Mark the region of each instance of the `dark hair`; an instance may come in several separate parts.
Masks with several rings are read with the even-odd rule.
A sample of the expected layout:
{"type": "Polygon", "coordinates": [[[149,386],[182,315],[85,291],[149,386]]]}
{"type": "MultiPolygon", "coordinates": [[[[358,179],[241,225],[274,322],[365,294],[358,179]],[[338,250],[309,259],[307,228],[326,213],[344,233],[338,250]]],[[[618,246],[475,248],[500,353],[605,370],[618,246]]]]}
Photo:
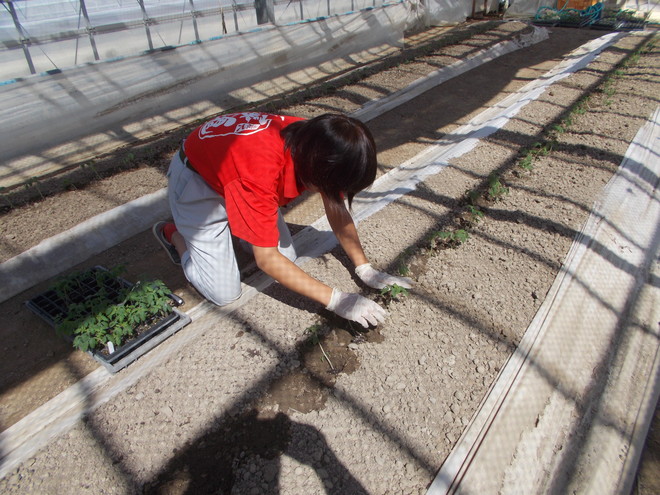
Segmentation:
{"type": "Polygon", "coordinates": [[[343,195],[347,199],[350,208],[354,195],[372,184],[375,179],[377,170],[376,145],[369,129],[359,120],[340,114],[325,114],[309,120],[293,122],[282,131],[286,147],[292,155],[297,179],[300,185],[306,187],[314,186],[334,204],[341,204],[343,195]]]}

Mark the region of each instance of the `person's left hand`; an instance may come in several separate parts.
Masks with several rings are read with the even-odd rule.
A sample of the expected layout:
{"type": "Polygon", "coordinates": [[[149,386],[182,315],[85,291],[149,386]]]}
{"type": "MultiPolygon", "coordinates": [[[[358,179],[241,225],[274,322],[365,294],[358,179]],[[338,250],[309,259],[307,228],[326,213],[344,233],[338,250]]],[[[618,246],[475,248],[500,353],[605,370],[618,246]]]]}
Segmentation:
{"type": "Polygon", "coordinates": [[[374,269],[369,262],[355,268],[355,271],[358,277],[366,284],[370,287],[377,289],[381,289],[387,286],[395,284],[406,289],[410,289],[413,282],[411,278],[394,276],[374,269]]]}

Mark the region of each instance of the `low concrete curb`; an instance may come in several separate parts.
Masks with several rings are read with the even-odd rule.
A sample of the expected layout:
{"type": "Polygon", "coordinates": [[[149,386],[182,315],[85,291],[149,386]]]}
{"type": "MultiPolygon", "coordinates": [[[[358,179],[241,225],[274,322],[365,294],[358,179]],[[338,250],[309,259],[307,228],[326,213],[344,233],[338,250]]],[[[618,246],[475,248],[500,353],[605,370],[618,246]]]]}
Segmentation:
{"type": "Polygon", "coordinates": [[[0,290],[0,303],[25,290],[64,271],[141,232],[157,221],[170,216],[169,207],[166,200],[165,188],[156,192],[137,199],[96,216],[64,232],[43,241],[38,245],[0,265],[0,277],[4,281],[0,290]]]}

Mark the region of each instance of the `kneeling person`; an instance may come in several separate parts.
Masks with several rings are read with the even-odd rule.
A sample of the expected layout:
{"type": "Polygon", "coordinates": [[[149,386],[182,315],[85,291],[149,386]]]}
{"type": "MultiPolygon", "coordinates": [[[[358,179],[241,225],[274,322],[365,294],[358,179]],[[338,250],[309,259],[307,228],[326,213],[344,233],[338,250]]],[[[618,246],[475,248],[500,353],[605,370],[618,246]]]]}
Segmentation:
{"type": "Polygon", "coordinates": [[[350,206],[355,194],[372,184],[375,179],[377,168],[375,143],[368,128],[358,120],[339,114],[327,114],[311,119],[249,112],[221,115],[201,125],[190,134],[172,160],[168,173],[168,197],[174,223],[158,222],[152,230],[175,263],[181,264],[187,279],[205,298],[218,305],[226,305],[241,295],[240,273],[233,248],[232,235],[251,244],[257,267],[286,287],[324,305],[328,309],[347,319],[358,322],[365,327],[383,322],[386,312],[378,304],[358,294],[341,292],[308,275],[294,263],[296,256],[290,233],[279,209],[307,190],[320,193],[331,228],[356,269],[356,273],[369,287],[380,288],[394,283],[410,288],[411,279],[392,276],[372,268],[365,255],[354,223],[345,203],[350,206]]]}

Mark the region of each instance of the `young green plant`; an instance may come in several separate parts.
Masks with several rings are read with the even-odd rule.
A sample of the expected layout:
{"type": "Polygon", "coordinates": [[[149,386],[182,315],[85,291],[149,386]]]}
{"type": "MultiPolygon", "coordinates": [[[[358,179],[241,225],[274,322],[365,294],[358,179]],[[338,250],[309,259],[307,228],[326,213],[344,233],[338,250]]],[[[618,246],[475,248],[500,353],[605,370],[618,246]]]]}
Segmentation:
{"type": "Polygon", "coordinates": [[[89,161],[84,163],[80,164],[80,169],[83,170],[90,169],[94,174],[97,179],[101,179],[101,176],[94,165],[93,161],[89,161]]]}
{"type": "Polygon", "coordinates": [[[41,191],[39,179],[35,177],[31,177],[25,182],[24,187],[27,190],[33,187],[35,188],[42,200],[45,199],[43,192],[41,191]]]}
{"type": "Polygon", "coordinates": [[[552,150],[555,144],[553,141],[546,141],[544,142],[537,142],[533,144],[531,148],[522,152],[522,159],[519,161],[518,166],[523,169],[528,171],[533,169],[533,164],[539,156],[547,156],[552,150]]]}
{"type": "Polygon", "coordinates": [[[400,296],[404,297],[409,295],[409,290],[396,284],[386,285],[380,292],[380,295],[390,300],[390,301],[394,300],[398,300],[400,296]]]}
{"type": "Polygon", "coordinates": [[[6,194],[7,188],[5,187],[0,187],[0,195],[7,204],[9,208],[9,209],[13,209],[14,205],[10,198],[10,194],[6,194]]]}
{"type": "Polygon", "coordinates": [[[448,248],[454,248],[459,246],[469,238],[469,235],[467,231],[463,229],[459,229],[455,231],[437,231],[432,234],[430,240],[430,245],[431,249],[448,248]]]}
{"type": "Polygon", "coordinates": [[[490,200],[495,201],[501,198],[509,193],[509,188],[504,185],[501,181],[500,177],[496,174],[491,174],[488,179],[488,186],[487,195],[490,200]]]}
{"type": "Polygon", "coordinates": [[[414,256],[414,252],[413,248],[409,247],[404,250],[397,258],[395,262],[397,271],[399,275],[404,276],[408,276],[410,273],[410,269],[408,265],[409,261],[414,256]]]}
{"type": "Polygon", "coordinates": [[[161,280],[141,281],[132,286],[111,287],[109,283],[116,282],[116,270],[111,272],[99,271],[94,272],[93,279],[89,272],[76,273],[59,281],[52,289],[67,307],[66,315],[56,320],[56,331],[73,339],[73,347],[85,351],[103,348],[109,342],[118,347],[122,345],[137,333],[138,328],[157,318],[165,316],[172,312],[170,291],[161,280]],[[95,283],[95,293],[83,296],[95,283]]]}
{"type": "Polygon", "coordinates": [[[323,326],[319,324],[316,324],[309,327],[304,332],[310,336],[310,340],[313,345],[318,345],[324,357],[327,361],[332,371],[336,371],[329,357],[325,351],[320,341],[319,333],[323,326]]]}
{"type": "Polygon", "coordinates": [[[462,213],[461,218],[462,223],[466,225],[467,227],[471,227],[480,222],[484,217],[484,213],[479,207],[469,204],[465,208],[466,211],[462,213]]]}

